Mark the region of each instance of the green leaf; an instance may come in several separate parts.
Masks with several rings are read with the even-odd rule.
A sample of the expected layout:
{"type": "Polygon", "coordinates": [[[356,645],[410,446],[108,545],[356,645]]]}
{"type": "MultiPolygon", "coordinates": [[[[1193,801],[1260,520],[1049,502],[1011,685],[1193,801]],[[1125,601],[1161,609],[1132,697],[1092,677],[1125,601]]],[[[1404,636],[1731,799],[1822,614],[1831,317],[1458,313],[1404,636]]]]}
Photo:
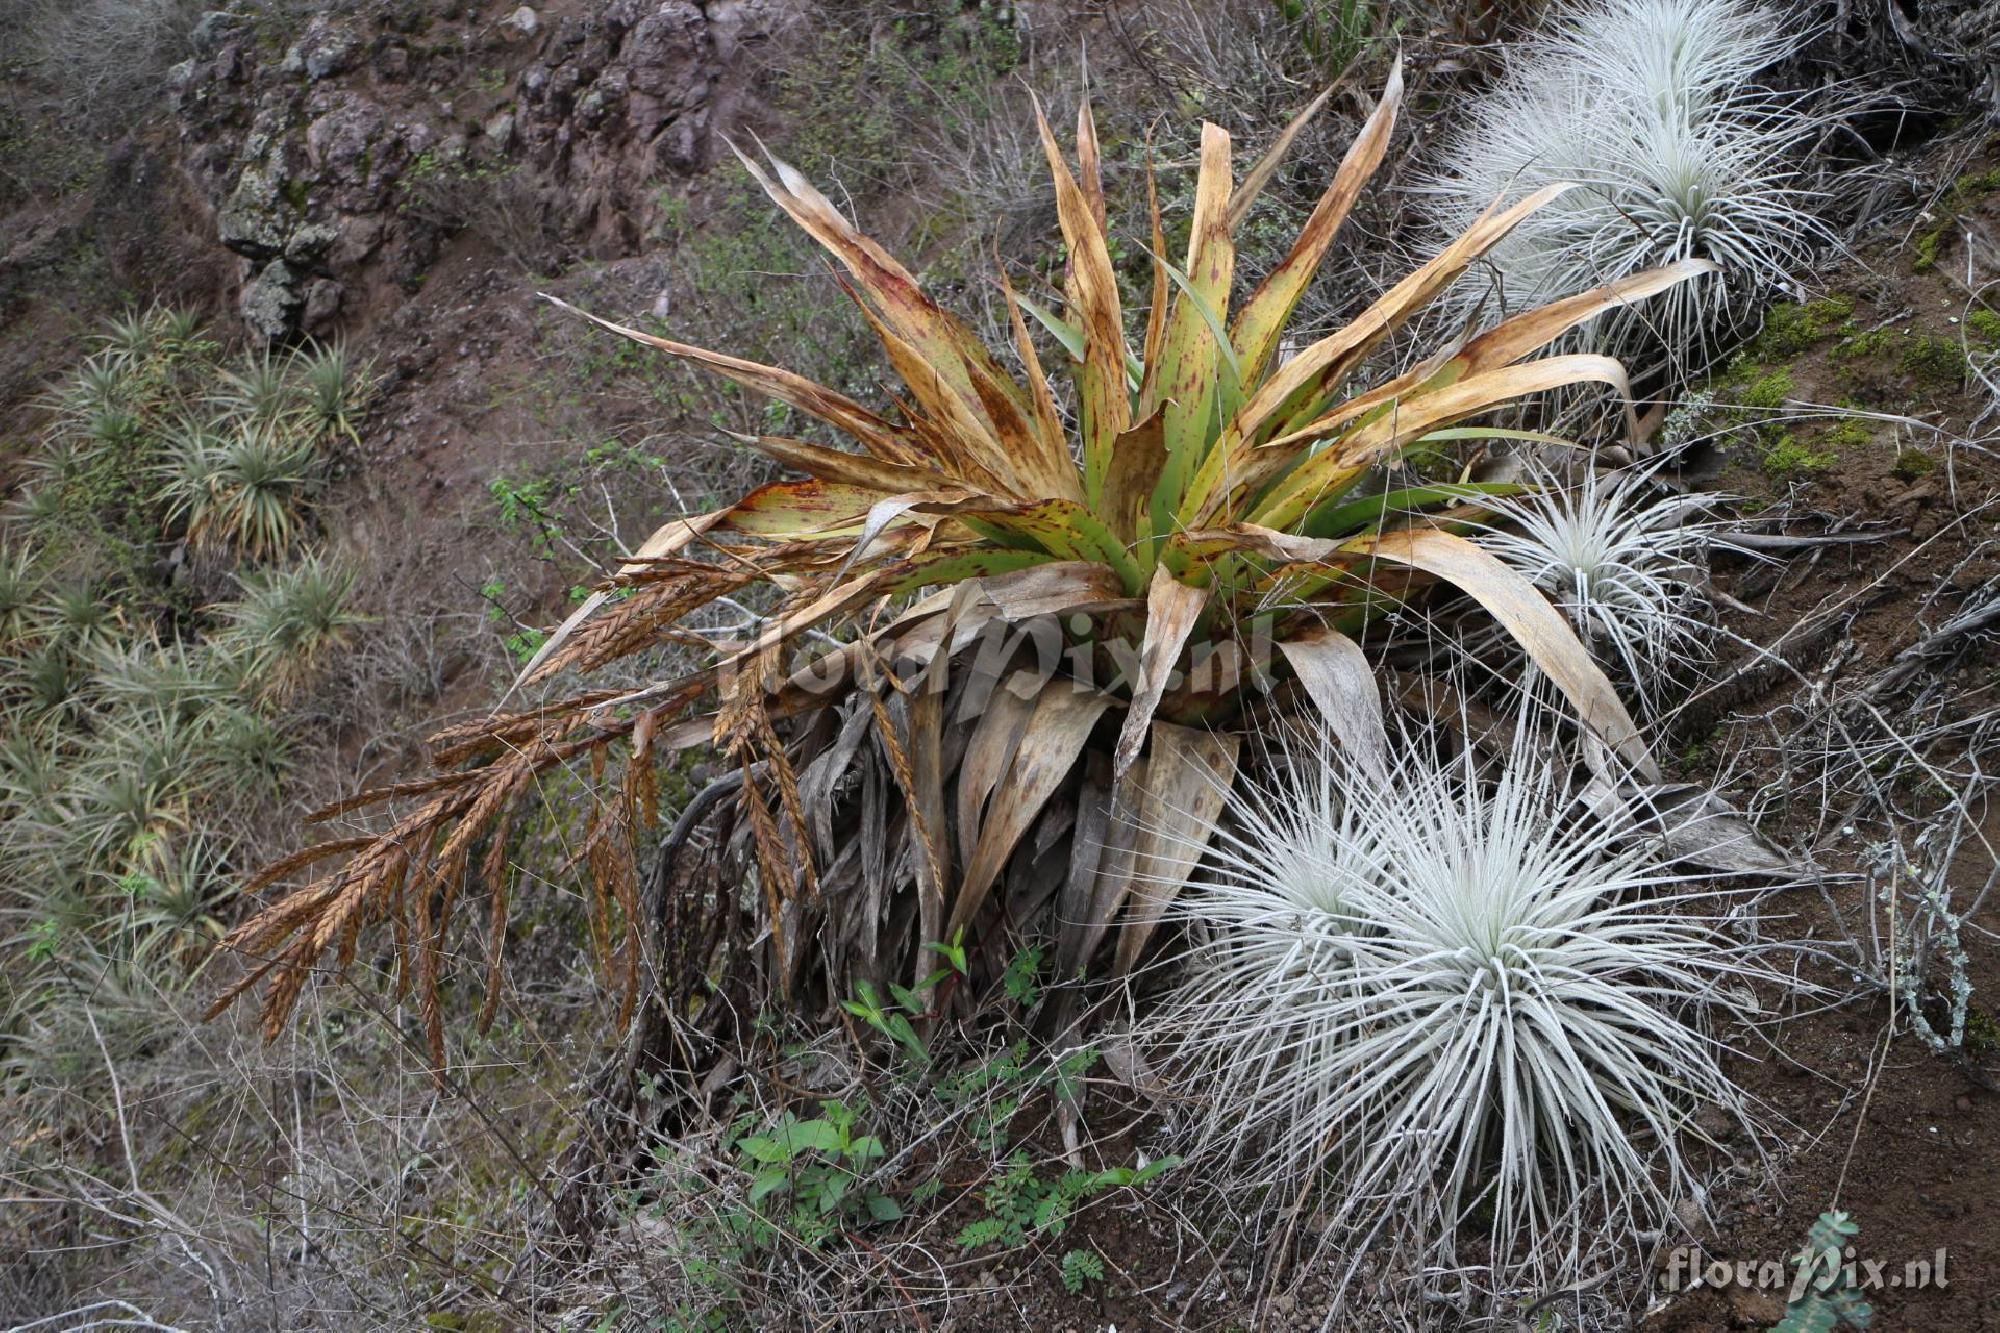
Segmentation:
{"type": "Polygon", "coordinates": [[[752,1136],[737,1140],[737,1148],[755,1161],[762,1163],[782,1163],[790,1160],[792,1153],[775,1139],[764,1136],[752,1136]]]}
{"type": "Polygon", "coordinates": [[[778,1142],[785,1145],[792,1157],[810,1150],[837,1152],[841,1145],[841,1137],[836,1126],[822,1118],[778,1126],[774,1133],[778,1142]]]}
{"type": "Polygon", "coordinates": [[[931,561],[918,561],[914,570],[889,585],[887,591],[897,594],[913,592],[928,586],[945,586],[963,582],[969,579],[1009,574],[1050,562],[1051,557],[1044,551],[1019,549],[994,549],[950,554],[931,561]]]}
{"type": "Polygon", "coordinates": [[[1839,1260],[1846,1242],[1860,1231],[1847,1212],[1830,1211],[1822,1213],[1809,1229],[1807,1241],[1793,1261],[1806,1288],[1787,1307],[1785,1316],[1772,1333],[1831,1333],[1843,1326],[1865,1330],[1872,1324],[1873,1308],[1847,1283],[1839,1260]]]}
{"type": "Polygon", "coordinates": [[[1004,1232],[1005,1224],[1002,1220],[989,1217],[966,1225],[958,1235],[957,1242],[961,1248],[969,1250],[975,1249],[998,1240],[1004,1232]]]}
{"type": "Polygon", "coordinates": [[[1081,1294],[1090,1281],[1102,1281],[1105,1273],[1102,1258],[1092,1251],[1079,1248],[1069,1250],[1063,1257],[1061,1264],[1061,1275],[1064,1286],[1072,1295],[1081,1294]]]}
{"type": "Polygon", "coordinates": [[[866,1198],[866,1206],[871,1217],[877,1222],[889,1222],[899,1220],[905,1216],[904,1210],[894,1198],[878,1192],[870,1192],[866,1198]]]}
{"type": "Polygon", "coordinates": [[[1145,574],[1131,553],[1103,521],[1080,504],[1064,499],[1050,499],[1030,505],[1015,513],[986,515],[981,521],[1002,533],[1036,544],[1042,551],[1057,558],[1104,564],[1116,571],[1128,595],[1140,595],[1146,584],[1145,574]]]}
{"type": "Polygon", "coordinates": [[[1455,427],[1436,430],[1421,437],[1416,443],[1500,439],[1541,443],[1572,449],[1578,448],[1576,441],[1568,438],[1544,433],[1496,427],[1455,427]]]}
{"type": "MultiPolygon", "coordinates": [[[[1062,318],[1024,294],[1016,292],[1015,297],[1017,304],[1045,327],[1063,347],[1072,360],[1080,363],[1085,360],[1085,345],[1082,330],[1076,325],[1062,318]]],[[[1129,391],[1135,393],[1139,390],[1143,367],[1139,360],[1128,348],[1125,352],[1125,368],[1129,391]]]]}
{"type": "MultiPolygon", "coordinates": [[[[954,934],[950,942],[928,942],[923,947],[927,950],[937,953],[947,961],[953,971],[962,976],[966,974],[967,964],[967,956],[963,941],[963,929],[954,934]]],[[[941,972],[933,975],[932,979],[926,983],[926,988],[942,980],[946,974],[941,972]]]]}
{"type": "Polygon", "coordinates": [[[1080,362],[1084,360],[1085,352],[1084,336],[1080,327],[1063,319],[1025,294],[1017,293],[1015,298],[1020,307],[1042,324],[1055,338],[1073,360],[1080,362]]]}
{"type": "Polygon", "coordinates": [[[757,1173],[748,1195],[748,1202],[754,1206],[774,1192],[789,1186],[791,1178],[789,1171],[781,1167],[773,1167],[757,1173]]]}
{"type": "Polygon", "coordinates": [[[1242,367],[1223,320],[1210,302],[1197,291],[1190,278],[1179,268],[1160,256],[1154,255],[1155,259],[1175,283],[1207,325],[1214,337],[1221,361],[1227,373],[1220,382],[1221,402],[1220,419],[1225,422],[1232,420],[1242,405],[1242,367]]]}
{"type": "Polygon", "coordinates": [[[1033,1224],[1036,1230],[1059,1235],[1066,1228],[1071,1201],[1059,1192],[1052,1192],[1038,1202],[1033,1211],[1033,1224]]]}
{"type": "Polygon", "coordinates": [[[884,1016],[884,1030],[900,1045],[920,1060],[928,1059],[928,1051],[922,1039],[908,1020],[902,1014],[890,1013],[884,1016]]]}
{"type": "Polygon", "coordinates": [[[1003,985],[1008,995],[1015,1003],[1031,1007],[1039,995],[1038,977],[1044,953],[1038,948],[1024,947],[1013,956],[1004,972],[1003,985]]]}
{"type": "Polygon", "coordinates": [[[1524,494],[1529,488],[1516,483],[1441,483],[1400,489],[1310,511],[1299,526],[1300,535],[1318,538],[1340,537],[1379,527],[1388,514],[1409,512],[1457,500],[1524,494]]]}

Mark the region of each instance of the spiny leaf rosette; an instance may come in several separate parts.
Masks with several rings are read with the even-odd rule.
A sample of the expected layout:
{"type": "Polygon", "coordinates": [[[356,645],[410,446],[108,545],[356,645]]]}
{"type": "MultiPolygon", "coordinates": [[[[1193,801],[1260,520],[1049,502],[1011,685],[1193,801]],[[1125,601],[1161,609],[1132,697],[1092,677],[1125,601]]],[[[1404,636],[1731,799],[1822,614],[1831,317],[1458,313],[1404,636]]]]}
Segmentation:
{"type": "Polygon", "coordinates": [[[1269,782],[1241,785],[1205,868],[1174,909],[1197,932],[1174,997],[1156,1016],[1168,1077],[1189,1094],[1195,1132],[1238,1169],[1245,1188],[1271,1188],[1286,1202],[1314,1189],[1333,1251],[1360,1255],[1371,1240],[1415,1265],[1455,1266],[1462,1230],[1485,1244],[1489,1267],[1530,1284],[1573,1279],[1597,1241],[1659,1226],[1675,1202],[1699,1197],[1683,1142],[1703,1108],[1747,1127],[1744,1099],[1724,1072],[1706,1020],[1731,985],[1773,975],[1692,904],[1713,892],[1621,819],[1606,819],[1573,794],[1571,761],[1541,728],[1523,727],[1496,779],[1478,773],[1472,747],[1447,760],[1426,742],[1403,745],[1386,765],[1358,762],[1309,742],[1282,757],[1269,782]]]}
{"type": "Polygon", "coordinates": [[[1657,345],[1676,358],[1697,352],[1720,321],[1743,312],[1758,293],[1783,285],[1820,241],[1832,241],[1794,164],[1831,117],[1813,103],[1766,89],[1757,78],[1815,37],[1814,26],[1747,0],[1575,0],[1551,8],[1551,26],[1505,50],[1505,75],[1475,101],[1443,149],[1444,175],[1433,184],[1433,214],[1448,232],[1472,221],[1497,197],[1563,180],[1577,187],[1519,228],[1489,253],[1490,282],[1464,284],[1452,297],[1461,313],[1496,300],[1503,310],[1521,309],[1636,271],[1693,255],[1713,259],[1731,279],[1679,287],[1639,318],[1630,310],[1615,312],[1592,331],[1596,347],[1647,350],[1657,345]]]}
{"type": "Polygon", "coordinates": [[[1651,495],[1655,479],[1643,470],[1607,476],[1586,467],[1573,486],[1545,478],[1523,494],[1493,501],[1494,520],[1481,537],[1485,546],[1547,593],[1613,676],[1632,691],[1644,712],[1661,712],[1665,684],[1681,664],[1699,658],[1703,625],[1696,613],[1703,566],[1700,558],[1717,525],[1699,516],[1718,497],[1680,494],[1651,495]]]}
{"type": "Polygon", "coordinates": [[[1171,829],[1203,822],[1207,773],[1233,775],[1244,709],[1273,682],[1316,703],[1350,746],[1382,747],[1375,684],[1357,640],[1376,614],[1441,580],[1458,585],[1508,629],[1610,746],[1643,760],[1634,726],[1607,681],[1550,603],[1468,535],[1494,486],[1371,487],[1401,454],[1521,396],[1592,381],[1625,392],[1623,368],[1601,355],[1528,359],[1580,322],[1708,271],[1700,261],[1651,272],[1518,316],[1381,383],[1354,383],[1371,352],[1560,187],[1488,214],[1344,327],[1281,363],[1277,353],[1293,310],[1390,140],[1400,97],[1399,70],[1289,253],[1245,299],[1234,299],[1235,231],[1316,103],[1239,182],[1232,178],[1230,136],[1205,124],[1185,262],[1170,263],[1151,175],[1152,303],[1131,340],[1110,253],[1098,139],[1088,107],[1079,112],[1075,171],[1042,121],[1068,261],[1060,316],[1016,297],[1002,276],[1016,369],[923,293],[913,276],[787,165],[747,166],[779,206],[834,256],[903,386],[887,415],[786,371],[607,324],[612,331],[718,373],[834,428],[855,450],[773,436],[748,442],[808,478],[767,484],[726,509],[669,523],[549,641],[528,677],[594,670],[670,643],[707,650],[700,668],[641,690],[598,690],[437,738],[438,776],[355,797],[329,814],[390,800],[411,801],[384,835],[309,848],[260,875],[260,888],[337,853],[347,863],[263,910],[229,944],[265,961],[219,1004],[269,973],[265,1023],[275,1032],[323,954],[349,959],[364,925],[390,917],[440,1053],[438,947],[476,852],[492,899],[488,1012],[500,974],[510,813],[554,769],[589,772],[598,797],[584,843],[597,941],[630,1006],[640,970],[638,843],[653,806],[655,767],[676,750],[711,743],[739,764],[738,826],[755,858],[755,893],[671,898],[656,907],[686,978],[716,974],[693,940],[737,940],[772,989],[845,997],[856,980],[916,976],[925,941],[992,941],[1053,920],[1061,975],[1095,965],[1101,947],[1129,967],[1193,863],[1171,829]],[[695,634],[696,612],[760,587],[777,603],[747,641],[713,644],[695,634]],[[1062,345],[1074,393],[1059,400],[1029,331],[1039,318],[1062,345]]]}

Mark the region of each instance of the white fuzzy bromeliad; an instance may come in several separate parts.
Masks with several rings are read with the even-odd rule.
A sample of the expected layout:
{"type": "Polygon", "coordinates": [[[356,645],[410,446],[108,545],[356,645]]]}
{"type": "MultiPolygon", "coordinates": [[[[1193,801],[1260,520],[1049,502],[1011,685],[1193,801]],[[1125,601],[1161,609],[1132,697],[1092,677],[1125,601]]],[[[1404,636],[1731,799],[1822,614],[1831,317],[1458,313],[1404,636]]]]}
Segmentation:
{"type": "Polygon", "coordinates": [[[1273,781],[1238,797],[1205,876],[1180,903],[1197,942],[1165,1026],[1171,1067],[1202,1108],[1195,1129],[1203,1151],[1238,1164],[1251,1184],[1290,1196],[1317,1189],[1334,1236],[1383,1242],[1417,1264],[1453,1263],[1460,1229],[1479,1218],[1493,1266],[1546,1279],[1577,1270],[1596,1238],[1654,1226],[1695,1184],[1682,1144],[1694,1111],[1714,1106],[1741,1123],[1745,1103],[1722,1069],[1705,1020],[1718,982],[1760,973],[1695,905],[1688,883],[1648,845],[1587,814],[1568,796],[1568,773],[1544,742],[1521,742],[1497,781],[1408,741],[1387,770],[1344,763],[1326,746],[1309,743],[1278,764],[1273,781]]]}
{"type": "Polygon", "coordinates": [[[1547,593],[1613,678],[1622,680],[1649,713],[1658,709],[1661,682],[1678,665],[1695,657],[1703,629],[1700,611],[1705,566],[1702,558],[1716,525],[1699,517],[1722,497],[1661,492],[1646,472],[1603,473],[1586,467],[1572,485],[1542,475],[1524,495],[1492,501],[1495,519],[1481,539],[1485,546],[1547,593]]]}
{"type": "Polygon", "coordinates": [[[1501,81],[1479,100],[1448,146],[1434,190],[1433,214],[1449,229],[1478,214],[1493,200],[1566,180],[1576,187],[1520,226],[1488,256],[1496,282],[1484,293],[1465,283],[1458,299],[1521,309],[1650,267],[1696,256],[1717,262],[1726,279],[1687,284],[1643,313],[1630,309],[1602,317],[1596,337],[1609,350],[1632,353],[1641,328],[1656,331],[1670,353],[1689,351],[1736,300],[1785,281],[1822,229],[1790,160],[1821,121],[1800,100],[1773,93],[1758,82],[1759,73],[1797,49],[1810,32],[1750,0],[1598,0],[1566,9],[1551,30],[1514,48],[1501,81]]]}

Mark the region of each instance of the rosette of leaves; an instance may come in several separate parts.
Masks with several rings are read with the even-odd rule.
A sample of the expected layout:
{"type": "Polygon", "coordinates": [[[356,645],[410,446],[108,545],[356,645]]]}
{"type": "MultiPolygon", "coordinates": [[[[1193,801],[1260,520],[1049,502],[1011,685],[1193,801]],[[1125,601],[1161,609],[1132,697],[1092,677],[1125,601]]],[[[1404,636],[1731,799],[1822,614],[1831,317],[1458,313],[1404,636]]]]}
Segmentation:
{"type": "Polygon", "coordinates": [[[1000,279],[1012,346],[991,349],[791,167],[745,163],[773,200],[832,255],[902,385],[882,411],[783,370],[599,321],[613,332],[730,379],[826,426],[842,445],[770,435],[746,442],[806,476],[763,486],[729,507],[668,523],[549,639],[526,673],[528,683],[574,678],[692,648],[696,664],[645,687],[587,690],[436,738],[439,774],[341,804],[403,802],[382,836],[310,847],[257,877],[258,890],[339,853],[346,862],[277,900],[233,934],[230,945],[264,961],[218,1004],[270,974],[264,1020],[275,1033],[322,955],[351,958],[363,927],[391,917],[441,1058],[437,960],[476,855],[490,895],[489,1002],[500,979],[512,813],[558,769],[587,791],[593,937],[631,1012],[645,930],[655,930],[662,991],[697,1006],[733,957],[769,992],[839,999],[863,981],[920,980],[928,942],[968,940],[973,986],[1015,951],[981,944],[1015,933],[1042,936],[1062,978],[1131,967],[1192,867],[1259,709],[1315,705],[1348,747],[1386,746],[1366,644],[1384,611],[1449,583],[1496,619],[1570,698],[1582,723],[1642,768],[1645,750],[1615,692],[1549,601],[1477,542],[1481,502],[1502,487],[1383,484],[1402,454],[1472,433],[1460,423],[1542,391],[1590,383],[1627,389],[1615,359],[1538,353],[1580,322],[1708,271],[1693,260],[1521,314],[1392,375],[1365,377],[1372,353],[1560,187],[1491,211],[1338,331],[1280,357],[1292,313],[1389,144],[1402,90],[1398,69],[1287,256],[1246,293],[1237,290],[1234,235],[1317,103],[1239,180],[1228,133],[1205,124],[1185,256],[1173,263],[1149,170],[1151,299],[1142,319],[1129,320],[1113,264],[1098,137],[1087,105],[1078,114],[1074,168],[1039,115],[1067,259],[1061,313],[1042,310],[1000,279]],[[660,875],[643,910],[639,859],[661,765],[702,744],[733,761],[723,850],[740,849],[745,873],[721,881],[660,875]],[[719,642],[699,629],[721,600],[770,608],[749,631],[719,642]],[[1032,322],[1052,331],[1068,389],[1052,386],[1032,322]]]}

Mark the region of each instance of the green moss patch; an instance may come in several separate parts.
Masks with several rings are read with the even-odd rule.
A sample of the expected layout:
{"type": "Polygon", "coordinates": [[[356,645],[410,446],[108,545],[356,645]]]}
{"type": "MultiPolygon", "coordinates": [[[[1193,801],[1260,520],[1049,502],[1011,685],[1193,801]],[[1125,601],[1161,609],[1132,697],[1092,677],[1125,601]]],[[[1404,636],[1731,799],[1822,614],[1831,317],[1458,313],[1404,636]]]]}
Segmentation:
{"type": "Polygon", "coordinates": [[[1770,361],[1793,358],[1841,331],[1854,314],[1855,303],[1852,297],[1837,293],[1806,304],[1787,303],[1774,306],[1767,314],[1763,329],[1746,352],[1753,360],[1770,361]]]}
{"type": "Polygon", "coordinates": [[[1832,357],[1837,361],[1849,362],[1877,357],[1889,351],[1892,347],[1897,336],[1888,329],[1876,329],[1856,334],[1842,341],[1832,352],[1832,357]]]}
{"type": "Polygon", "coordinates": [[[1734,397],[1742,407],[1768,411],[1782,407],[1795,388],[1795,382],[1788,371],[1780,369],[1766,373],[1744,383],[1734,397]]]}
{"type": "Polygon", "coordinates": [[[1929,335],[1921,335],[1909,340],[1898,359],[1899,367],[1921,384],[1936,388],[1956,388],[1963,384],[1970,370],[1966,353],[1960,342],[1954,338],[1929,335]]]}
{"type": "Polygon", "coordinates": [[[1817,449],[1787,430],[1765,452],[1762,462],[1763,470],[1776,481],[1800,480],[1830,469],[1838,460],[1837,453],[1828,449],[1817,449]]]}
{"type": "Polygon", "coordinates": [[[2000,189],[2000,167],[1960,176],[1939,206],[1937,219],[1931,229],[1917,238],[1913,248],[1912,270],[1918,273],[1931,272],[1937,265],[1944,243],[1964,213],[1980,199],[2000,189]]]}
{"type": "Polygon", "coordinates": [[[1850,417],[1840,420],[1822,436],[1823,443],[1837,450],[1843,450],[1869,445],[1873,437],[1868,424],[1861,418],[1850,417]]]}
{"type": "Polygon", "coordinates": [[[1912,446],[1903,448],[1898,454],[1892,470],[1895,476],[1907,482],[1913,482],[1933,472],[1937,465],[1936,460],[1923,450],[1912,446]]]}

